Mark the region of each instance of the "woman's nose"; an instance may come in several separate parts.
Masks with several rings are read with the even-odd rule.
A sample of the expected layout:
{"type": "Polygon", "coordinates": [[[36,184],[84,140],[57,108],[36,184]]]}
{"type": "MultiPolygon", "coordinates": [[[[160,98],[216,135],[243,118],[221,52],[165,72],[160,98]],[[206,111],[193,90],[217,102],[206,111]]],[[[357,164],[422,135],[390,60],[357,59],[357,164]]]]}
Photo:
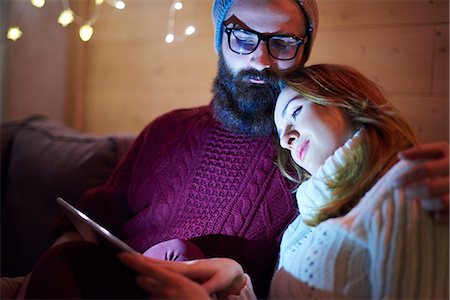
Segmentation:
{"type": "Polygon", "coordinates": [[[291,131],[285,133],[281,136],[280,141],[280,145],[281,147],[286,149],[291,150],[295,141],[299,136],[298,132],[294,131],[291,130],[291,131]]]}

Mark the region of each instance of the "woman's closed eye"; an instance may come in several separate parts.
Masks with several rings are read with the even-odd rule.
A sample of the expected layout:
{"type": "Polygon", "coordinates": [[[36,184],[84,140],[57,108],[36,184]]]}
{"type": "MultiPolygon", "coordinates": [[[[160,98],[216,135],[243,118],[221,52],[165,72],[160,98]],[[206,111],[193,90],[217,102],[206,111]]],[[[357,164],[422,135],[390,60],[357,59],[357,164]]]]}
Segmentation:
{"type": "Polygon", "coordinates": [[[300,106],[298,107],[294,110],[292,114],[292,118],[295,120],[296,118],[300,113],[303,107],[304,106],[300,106]]]}

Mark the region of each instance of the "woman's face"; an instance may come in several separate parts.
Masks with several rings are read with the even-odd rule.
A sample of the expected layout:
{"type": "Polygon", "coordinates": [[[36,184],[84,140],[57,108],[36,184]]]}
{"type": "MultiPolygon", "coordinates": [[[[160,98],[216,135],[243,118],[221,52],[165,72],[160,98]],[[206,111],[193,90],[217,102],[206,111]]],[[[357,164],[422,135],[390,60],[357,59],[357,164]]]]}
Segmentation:
{"type": "Polygon", "coordinates": [[[289,87],[285,87],[281,92],[277,100],[274,117],[275,123],[280,140],[281,147],[289,150],[294,161],[301,167],[314,176],[319,166],[351,137],[353,133],[350,123],[347,118],[341,110],[334,106],[325,106],[314,103],[299,95],[296,91],[289,87]]]}

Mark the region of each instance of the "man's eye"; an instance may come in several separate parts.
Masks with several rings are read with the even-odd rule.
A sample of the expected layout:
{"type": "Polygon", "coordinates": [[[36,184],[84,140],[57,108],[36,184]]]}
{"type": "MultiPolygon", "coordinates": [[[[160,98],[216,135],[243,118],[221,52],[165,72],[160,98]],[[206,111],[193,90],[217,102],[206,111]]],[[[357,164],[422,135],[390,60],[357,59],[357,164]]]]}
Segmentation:
{"type": "Polygon", "coordinates": [[[253,33],[242,30],[237,30],[233,31],[233,34],[236,39],[243,41],[248,41],[253,42],[258,41],[258,37],[254,34],[253,33]]]}
{"type": "Polygon", "coordinates": [[[300,113],[302,109],[302,106],[299,106],[297,109],[296,108],[292,114],[292,117],[295,121],[295,119],[300,113]]]}
{"type": "Polygon", "coordinates": [[[254,39],[250,38],[246,37],[248,38],[236,38],[237,42],[241,44],[252,45],[254,45],[257,41],[257,40],[255,41],[254,39]]]}

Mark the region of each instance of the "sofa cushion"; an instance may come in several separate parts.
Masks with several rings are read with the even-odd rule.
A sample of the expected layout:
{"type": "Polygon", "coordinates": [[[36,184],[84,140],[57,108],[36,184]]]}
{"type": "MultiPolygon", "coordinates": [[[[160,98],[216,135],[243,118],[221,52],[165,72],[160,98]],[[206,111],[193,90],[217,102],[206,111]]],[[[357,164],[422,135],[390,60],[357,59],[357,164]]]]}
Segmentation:
{"type": "Polygon", "coordinates": [[[45,118],[45,116],[39,115],[34,115],[22,120],[15,120],[3,123],[1,127],[0,155],[1,155],[0,162],[1,160],[1,187],[2,185],[1,194],[1,199],[5,199],[5,193],[6,189],[2,187],[6,187],[7,171],[8,171],[12,145],[15,135],[19,129],[22,125],[36,120],[45,118]]]}
{"type": "Polygon", "coordinates": [[[2,217],[6,228],[2,237],[2,275],[13,276],[23,275],[30,271],[37,258],[54,242],[55,238],[52,229],[54,222],[60,213],[55,201],[56,197],[60,196],[72,203],[76,202],[88,188],[102,184],[109,176],[123,154],[134,139],[134,135],[126,136],[97,136],[81,133],[70,128],[61,123],[44,118],[36,118],[31,121],[21,124],[15,133],[10,150],[9,164],[7,172],[5,196],[2,200],[2,217]]]}

